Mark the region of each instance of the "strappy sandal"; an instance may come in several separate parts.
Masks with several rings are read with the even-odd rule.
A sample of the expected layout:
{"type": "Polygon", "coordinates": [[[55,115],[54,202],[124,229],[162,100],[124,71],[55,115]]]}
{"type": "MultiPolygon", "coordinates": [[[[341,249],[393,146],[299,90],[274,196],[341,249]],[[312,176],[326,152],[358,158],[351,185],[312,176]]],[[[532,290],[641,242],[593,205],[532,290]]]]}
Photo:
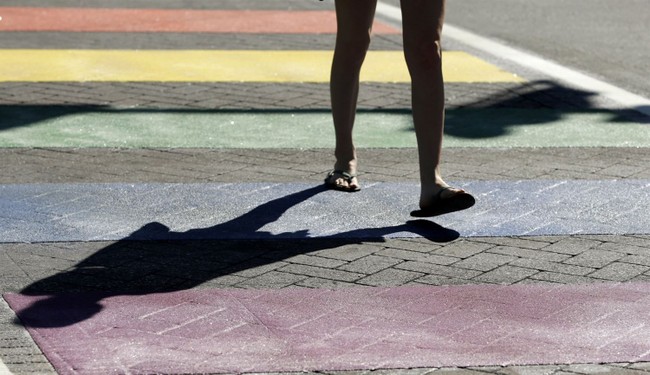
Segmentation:
{"type": "Polygon", "coordinates": [[[449,187],[445,187],[439,191],[430,206],[417,210],[411,212],[410,215],[414,217],[431,217],[458,211],[467,209],[473,206],[477,200],[470,194],[461,189],[451,196],[443,198],[442,193],[448,190],[456,190],[455,188],[449,187]]]}
{"type": "Polygon", "coordinates": [[[327,176],[324,181],[327,188],[340,191],[351,192],[355,192],[360,190],[360,186],[353,186],[351,185],[354,178],[358,177],[357,176],[341,170],[334,170],[329,172],[327,176]],[[338,184],[336,181],[342,178],[348,184],[346,185],[338,184]]]}

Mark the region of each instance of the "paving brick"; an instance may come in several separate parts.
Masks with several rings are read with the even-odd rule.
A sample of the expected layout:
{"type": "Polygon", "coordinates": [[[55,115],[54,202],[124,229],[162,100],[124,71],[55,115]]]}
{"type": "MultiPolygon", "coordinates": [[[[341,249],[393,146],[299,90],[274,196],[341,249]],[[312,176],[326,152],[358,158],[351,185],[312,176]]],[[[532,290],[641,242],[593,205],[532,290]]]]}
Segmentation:
{"type": "Polygon", "coordinates": [[[633,363],[628,366],[627,367],[631,369],[644,370],[650,372],[650,362],[642,362],[638,363],[633,363]]]}
{"type": "Polygon", "coordinates": [[[364,275],[360,273],[351,272],[345,271],[305,265],[290,264],[279,269],[282,272],[291,273],[299,275],[310,276],[340,281],[356,281],[362,278],[364,275]]]}
{"type": "Polygon", "coordinates": [[[513,284],[536,275],[539,271],[526,268],[515,267],[507,265],[504,265],[478,276],[473,279],[474,282],[501,284],[513,284]]]}
{"type": "Polygon", "coordinates": [[[650,235],[644,234],[639,234],[635,235],[617,236],[614,238],[609,242],[617,242],[626,244],[639,247],[643,247],[647,244],[647,240],[650,240],[650,235]]]}
{"type": "Polygon", "coordinates": [[[473,284],[476,282],[469,280],[449,277],[437,275],[426,275],[414,280],[414,283],[421,284],[438,286],[451,285],[464,285],[473,284]]]}
{"type": "Polygon", "coordinates": [[[562,273],[544,271],[532,275],[530,279],[534,282],[541,281],[556,283],[561,284],[582,284],[594,282],[598,281],[602,281],[585,276],[573,275],[562,273]]]}
{"type": "Polygon", "coordinates": [[[270,264],[266,264],[264,263],[259,265],[253,264],[248,265],[248,267],[244,270],[233,273],[231,274],[237,276],[246,278],[255,277],[277,269],[283,267],[288,264],[284,262],[275,262],[270,264]]]}
{"type": "Polygon", "coordinates": [[[352,272],[367,274],[373,274],[382,270],[394,266],[402,261],[392,258],[384,257],[382,256],[370,255],[351,262],[338,268],[339,269],[352,272]]]}
{"type": "Polygon", "coordinates": [[[550,375],[554,374],[559,370],[559,366],[545,365],[541,366],[537,365],[538,366],[513,366],[502,368],[497,371],[498,374],[509,375],[550,375]]]}
{"type": "MultiPolygon", "coordinates": [[[[625,237],[622,237],[619,241],[617,238],[617,242],[608,242],[604,243],[598,247],[599,250],[617,252],[623,254],[633,255],[648,256],[648,248],[634,245],[627,243],[630,241],[625,241],[625,237]]],[[[641,241],[633,241],[636,243],[641,243],[641,241]]]]}
{"type": "Polygon", "coordinates": [[[374,253],[377,255],[404,260],[410,260],[429,263],[444,265],[449,265],[458,262],[458,258],[451,257],[434,254],[424,254],[413,251],[409,251],[390,248],[383,250],[374,253]]]}
{"type": "Polygon", "coordinates": [[[403,285],[411,281],[415,280],[423,275],[423,273],[410,271],[402,269],[389,268],[391,269],[386,269],[364,278],[357,280],[357,283],[362,285],[377,286],[390,286],[403,285]]]}
{"type": "Polygon", "coordinates": [[[344,261],[316,256],[300,254],[286,259],[287,262],[314,266],[318,267],[331,268],[336,268],[349,263],[344,261]]]}
{"type": "Polygon", "coordinates": [[[535,269],[542,271],[547,271],[567,274],[572,275],[582,276],[591,273],[595,269],[586,267],[569,265],[564,264],[545,261],[538,260],[522,259],[517,259],[509,264],[513,266],[526,268],[535,269]]]}
{"type": "Polygon", "coordinates": [[[463,259],[482,252],[488,249],[495,247],[495,245],[488,244],[461,239],[434,252],[433,254],[460,258],[463,259]]]}
{"type": "Polygon", "coordinates": [[[397,375],[426,375],[430,374],[437,369],[432,368],[417,368],[415,369],[391,369],[387,370],[383,369],[376,370],[369,372],[375,375],[390,375],[394,374],[397,375]]]}
{"type": "MultiPolygon", "coordinates": [[[[489,243],[497,245],[501,245],[501,247],[524,249],[538,250],[543,248],[547,246],[551,243],[541,237],[535,237],[529,238],[505,237],[492,238],[494,237],[474,238],[474,241],[478,242],[482,242],[489,243]]],[[[531,254],[534,252],[525,252],[531,254]]],[[[493,251],[497,251],[496,249],[491,250],[493,251]]]]}
{"type": "MultiPolygon", "coordinates": [[[[499,246],[486,250],[490,253],[500,254],[505,255],[523,258],[544,260],[551,262],[562,262],[570,258],[570,255],[560,254],[543,250],[531,250],[526,247],[527,243],[524,243],[524,248],[512,246],[499,246]]],[[[507,243],[512,243],[508,241],[503,241],[507,243]]]]}
{"type": "Polygon", "coordinates": [[[358,287],[358,284],[351,282],[346,282],[334,280],[315,277],[309,277],[296,283],[295,285],[300,287],[315,288],[330,289],[334,289],[354,287],[358,287]]]}
{"type": "MultiPolygon", "coordinates": [[[[398,259],[403,260],[421,260],[426,257],[430,257],[432,255],[425,255],[420,252],[391,248],[385,248],[387,249],[380,250],[374,253],[376,255],[398,259]]],[[[448,259],[452,259],[451,263],[458,261],[458,258],[440,257],[438,258],[448,259]]]]}
{"type": "Polygon", "coordinates": [[[650,257],[646,256],[638,255],[629,255],[620,259],[619,261],[623,263],[629,263],[636,264],[644,266],[650,266],[650,257]]]}
{"type": "Polygon", "coordinates": [[[595,250],[589,250],[582,253],[564,261],[564,263],[569,264],[595,268],[601,268],[617,260],[621,259],[623,255],[619,253],[611,251],[595,250]]]}
{"type": "Polygon", "coordinates": [[[255,288],[259,289],[268,288],[285,288],[295,284],[307,278],[306,276],[283,272],[273,271],[251,278],[248,278],[234,286],[244,288],[255,288]]]}
{"type": "Polygon", "coordinates": [[[454,264],[455,267],[465,268],[477,270],[482,271],[488,271],[508,263],[518,258],[515,257],[497,254],[487,253],[481,253],[472,256],[468,258],[462,260],[454,264]]]}
{"type": "Polygon", "coordinates": [[[226,275],[203,281],[200,285],[201,288],[219,288],[234,287],[238,284],[244,282],[249,279],[241,276],[231,275],[226,275]]]}
{"type": "Polygon", "coordinates": [[[454,267],[448,267],[427,263],[408,261],[397,265],[396,268],[413,271],[440,276],[469,280],[481,274],[481,271],[467,269],[454,267]]]}
{"type": "Polygon", "coordinates": [[[408,250],[418,252],[431,252],[437,249],[441,248],[441,246],[437,244],[433,243],[429,240],[425,239],[397,239],[399,240],[391,242],[389,247],[392,249],[397,249],[408,250]]]}
{"type": "Polygon", "coordinates": [[[629,374],[631,375],[635,373],[635,371],[631,369],[623,369],[619,367],[615,367],[610,365],[594,364],[575,364],[563,366],[564,370],[570,372],[578,374],[600,374],[615,373],[624,375],[629,374]]]}
{"type": "Polygon", "coordinates": [[[312,254],[328,258],[337,259],[347,261],[352,261],[372,254],[378,250],[377,246],[365,244],[360,244],[358,245],[352,245],[343,247],[339,247],[318,251],[312,254]]]}
{"type": "Polygon", "coordinates": [[[633,264],[616,262],[608,265],[595,271],[588,276],[592,277],[614,281],[627,281],[650,270],[650,266],[645,266],[633,264]]]}
{"type": "Polygon", "coordinates": [[[565,238],[551,245],[544,248],[544,251],[548,251],[563,254],[576,255],[588,250],[595,248],[601,245],[601,242],[593,240],[578,238],[570,237],[572,238],[565,238]]]}
{"type": "Polygon", "coordinates": [[[613,177],[629,177],[647,171],[647,167],[640,166],[638,167],[626,165],[613,165],[613,166],[600,170],[600,173],[607,175],[611,175],[613,177]]]}

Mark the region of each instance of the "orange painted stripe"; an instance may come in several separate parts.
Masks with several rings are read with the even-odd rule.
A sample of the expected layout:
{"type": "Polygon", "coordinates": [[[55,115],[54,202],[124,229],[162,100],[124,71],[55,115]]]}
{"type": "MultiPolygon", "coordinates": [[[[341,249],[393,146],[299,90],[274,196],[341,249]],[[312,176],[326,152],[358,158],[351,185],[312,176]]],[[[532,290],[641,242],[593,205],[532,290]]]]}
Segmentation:
{"type": "MultiPolygon", "coordinates": [[[[281,11],[247,10],[193,10],[159,9],[46,8],[28,7],[0,7],[0,31],[53,31],[76,32],[195,32],[218,33],[275,33],[332,34],[336,32],[336,19],[334,11],[281,11]]],[[[397,29],[377,21],[374,28],[375,33],[388,34],[400,33],[397,29]]]]}

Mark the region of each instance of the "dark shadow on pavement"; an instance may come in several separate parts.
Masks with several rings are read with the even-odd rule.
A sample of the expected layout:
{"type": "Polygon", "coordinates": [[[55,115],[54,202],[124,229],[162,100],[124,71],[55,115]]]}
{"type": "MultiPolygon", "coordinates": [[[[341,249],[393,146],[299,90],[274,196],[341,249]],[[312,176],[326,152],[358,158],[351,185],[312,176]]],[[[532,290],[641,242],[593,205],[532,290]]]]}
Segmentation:
{"type": "MultiPolygon", "coordinates": [[[[650,117],[636,111],[645,108],[611,109],[599,107],[594,103],[594,93],[563,86],[555,82],[539,80],[505,88],[495,93],[490,90],[488,94],[479,92],[474,99],[467,100],[462,104],[447,111],[446,133],[454,136],[466,138],[491,138],[506,134],[513,127],[555,122],[572,113],[601,112],[610,115],[609,123],[650,123],[650,117]]],[[[105,105],[10,105],[2,104],[0,108],[0,131],[20,127],[33,125],[41,122],[72,115],[91,113],[258,113],[330,113],[330,108],[308,109],[225,109],[159,108],[116,108],[105,105]]],[[[359,113],[410,113],[409,108],[395,109],[360,109],[359,113]]]]}
{"type": "Polygon", "coordinates": [[[499,137],[508,134],[512,128],[520,126],[537,125],[560,121],[565,117],[573,114],[596,113],[601,113],[608,116],[607,121],[612,124],[637,123],[650,123],[650,117],[641,113],[645,108],[613,109],[600,108],[593,103],[595,93],[562,86],[552,81],[536,81],[503,90],[492,96],[479,98],[458,107],[448,109],[446,115],[445,134],[468,139],[482,139],[499,137]]]}
{"type": "Polygon", "coordinates": [[[34,125],[44,121],[54,120],[62,117],[94,113],[117,114],[145,114],[149,113],[188,114],[202,114],[217,113],[222,114],[232,113],[236,114],[243,113],[249,114],[254,113],[266,114],[273,113],[273,114],[305,112],[312,113],[330,113],[330,110],[326,108],[320,109],[299,110],[279,109],[202,109],[180,108],[148,108],[144,107],[126,108],[117,108],[105,105],[40,105],[36,104],[32,105],[12,105],[0,104],[0,131],[21,127],[34,125]]]}
{"type": "Polygon", "coordinates": [[[266,225],[277,220],[290,208],[326,190],[325,186],[317,186],[267,202],[230,221],[207,228],[195,229],[185,232],[171,232],[163,224],[155,222],[147,224],[131,235],[102,249],[80,262],[72,269],[35,282],[23,289],[21,294],[44,297],[18,313],[23,324],[28,327],[64,327],[86,320],[102,310],[101,299],[119,295],[138,295],[185,290],[219,278],[257,267],[281,261],[293,256],[329,250],[342,246],[367,242],[384,242],[384,237],[393,233],[410,232],[435,242],[448,242],[459,238],[459,233],[427,220],[413,220],[396,226],[352,230],[327,237],[309,238],[307,230],[292,234],[298,239],[275,238],[269,233],[269,239],[259,240],[246,239],[266,225]],[[239,239],[211,240],[231,235],[234,231],[239,239]]]}

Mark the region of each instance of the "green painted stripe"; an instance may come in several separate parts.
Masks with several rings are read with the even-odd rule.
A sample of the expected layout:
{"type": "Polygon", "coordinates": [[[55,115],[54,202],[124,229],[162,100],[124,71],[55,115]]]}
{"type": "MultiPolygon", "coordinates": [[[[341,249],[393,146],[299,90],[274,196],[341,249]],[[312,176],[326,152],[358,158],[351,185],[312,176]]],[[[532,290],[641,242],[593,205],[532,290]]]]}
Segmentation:
{"type": "MultiPolygon", "coordinates": [[[[256,148],[316,148],[333,146],[333,131],[330,114],[326,112],[257,112],[122,110],[108,111],[85,111],[80,109],[47,107],[6,107],[0,109],[0,147],[113,147],[136,148],[145,147],[256,148]]],[[[459,109],[448,111],[445,146],[452,147],[650,147],[650,125],[626,121],[610,111],[568,112],[544,109],[459,109]]],[[[415,139],[409,113],[361,112],[355,127],[355,137],[358,147],[378,148],[391,147],[414,147],[415,139]]]]}

